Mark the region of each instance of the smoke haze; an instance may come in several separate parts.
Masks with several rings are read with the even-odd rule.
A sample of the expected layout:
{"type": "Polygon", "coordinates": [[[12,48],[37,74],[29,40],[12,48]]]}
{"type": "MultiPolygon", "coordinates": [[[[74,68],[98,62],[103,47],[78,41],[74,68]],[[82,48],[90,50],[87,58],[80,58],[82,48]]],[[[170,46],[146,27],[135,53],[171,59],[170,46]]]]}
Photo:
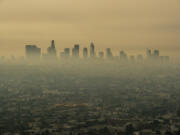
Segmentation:
{"type": "Polygon", "coordinates": [[[78,43],[83,47],[89,45],[89,42],[94,41],[98,50],[102,50],[104,48],[111,47],[114,51],[123,49],[131,51],[143,51],[147,48],[155,48],[160,49],[168,54],[177,56],[177,53],[180,49],[180,38],[179,40],[180,32],[180,20],[179,16],[180,8],[180,3],[176,0],[148,0],[150,1],[138,0],[133,1],[131,0],[91,0],[87,1],[81,0],[45,0],[3,0],[5,1],[0,0],[1,3],[0,8],[0,51],[1,55],[24,55],[24,44],[36,44],[45,50],[49,44],[50,39],[56,40],[56,46],[59,51],[66,47],[72,47],[74,43],[78,43]]]}

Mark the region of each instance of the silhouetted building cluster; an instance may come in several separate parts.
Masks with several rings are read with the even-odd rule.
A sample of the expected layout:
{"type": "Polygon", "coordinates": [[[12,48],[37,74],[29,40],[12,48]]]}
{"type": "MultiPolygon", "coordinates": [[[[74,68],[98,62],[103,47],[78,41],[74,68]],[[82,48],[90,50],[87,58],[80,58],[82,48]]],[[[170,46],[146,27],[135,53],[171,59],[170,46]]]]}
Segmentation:
{"type": "Polygon", "coordinates": [[[153,51],[149,49],[147,49],[146,56],[147,54],[147,59],[152,60],[169,60],[169,56],[160,56],[160,51],[159,50],[155,50],[153,51]]]}
{"type": "Polygon", "coordinates": [[[61,58],[69,58],[70,56],[70,48],[64,48],[64,52],[61,52],[60,54],[61,58]]]}
{"type": "Polygon", "coordinates": [[[36,58],[40,59],[41,53],[41,49],[39,48],[35,45],[26,45],[26,55],[27,59],[32,59],[36,58]]]}
{"type": "MultiPolygon", "coordinates": [[[[127,61],[125,60],[134,61],[142,61],[144,60],[143,55],[140,54],[136,56],[136,57],[132,55],[128,57],[128,56],[125,51],[121,50],[119,54],[119,56],[114,56],[111,50],[111,48],[106,48],[106,51],[99,51],[97,56],[94,43],[91,43],[89,49],[87,47],[83,48],[82,53],[82,57],[85,59],[89,58],[94,59],[115,59],[119,58],[120,60],[127,61]]],[[[71,52],[71,49],[69,48],[64,48],[64,51],[60,53],[60,57],[63,59],[74,58],[74,59],[78,59],[81,57],[80,50],[80,46],[79,44],[75,44],[71,52]]],[[[38,58],[38,60],[41,56],[41,49],[39,48],[35,45],[26,45],[26,55],[27,59],[36,58],[38,58]]],[[[160,56],[160,51],[158,50],[153,50],[147,49],[146,56],[147,54],[147,60],[169,60],[169,56],[160,56]]],[[[51,44],[47,49],[47,54],[43,54],[42,57],[42,58],[49,59],[56,59],[57,57],[57,53],[54,39],[53,41],[52,39],[51,44]]]]}

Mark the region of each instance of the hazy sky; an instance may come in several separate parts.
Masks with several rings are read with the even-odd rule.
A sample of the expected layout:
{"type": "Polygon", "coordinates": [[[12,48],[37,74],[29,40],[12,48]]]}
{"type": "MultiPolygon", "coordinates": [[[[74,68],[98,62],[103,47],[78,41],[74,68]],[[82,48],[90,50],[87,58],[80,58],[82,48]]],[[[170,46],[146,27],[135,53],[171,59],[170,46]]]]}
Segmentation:
{"type": "Polygon", "coordinates": [[[0,0],[0,55],[24,55],[24,44],[35,44],[42,48],[45,53],[51,39],[55,39],[57,48],[59,51],[66,47],[72,47],[74,43],[78,43],[83,47],[88,46],[93,40],[98,50],[108,47],[110,47],[115,51],[123,49],[128,50],[146,50],[146,48],[156,48],[165,51],[180,51],[180,0],[0,0]]]}

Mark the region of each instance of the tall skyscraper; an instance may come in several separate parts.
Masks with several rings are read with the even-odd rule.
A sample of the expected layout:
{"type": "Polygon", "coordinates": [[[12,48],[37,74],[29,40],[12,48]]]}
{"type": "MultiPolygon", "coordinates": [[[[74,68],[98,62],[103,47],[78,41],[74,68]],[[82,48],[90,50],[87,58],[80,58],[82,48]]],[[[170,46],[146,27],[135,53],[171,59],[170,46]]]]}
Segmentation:
{"type": "Polygon", "coordinates": [[[41,48],[39,48],[35,45],[26,45],[25,47],[26,57],[29,59],[37,59],[38,58],[39,59],[41,55],[41,48]]]}
{"type": "Polygon", "coordinates": [[[111,48],[107,48],[106,51],[106,56],[109,60],[110,59],[114,56],[113,55],[111,51],[111,48]]]}
{"type": "Polygon", "coordinates": [[[53,39],[51,42],[51,46],[47,48],[48,55],[52,57],[52,56],[55,57],[56,57],[56,53],[55,42],[53,39]]]}
{"type": "Polygon", "coordinates": [[[79,48],[80,50],[79,44],[75,44],[73,49],[72,50],[72,57],[75,58],[79,58],[79,48]]]}
{"type": "Polygon", "coordinates": [[[88,58],[88,48],[83,48],[83,56],[84,58],[88,58]]]}
{"type": "Polygon", "coordinates": [[[124,51],[120,51],[120,59],[123,60],[127,60],[127,55],[124,51]]]}
{"type": "Polygon", "coordinates": [[[51,47],[54,48],[55,48],[55,41],[53,39],[51,42],[51,47]]]}
{"type": "Polygon", "coordinates": [[[148,59],[152,57],[152,53],[150,49],[147,49],[146,54],[148,59]]]}
{"type": "Polygon", "coordinates": [[[90,46],[90,57],[95,57],[96,55],[95,51],[95,47],[94,43],[91,43],[90,46]]]}
{"type": "Polygon", "coordinates": [[[65,58],[69,58],[70,56],[70,48],[64,48],[64,56],[65,58]]]}
{"type": "Polygon", "coordinates": [[[159,57],[159,50],[154,50],[154,57],[159,57]]]}

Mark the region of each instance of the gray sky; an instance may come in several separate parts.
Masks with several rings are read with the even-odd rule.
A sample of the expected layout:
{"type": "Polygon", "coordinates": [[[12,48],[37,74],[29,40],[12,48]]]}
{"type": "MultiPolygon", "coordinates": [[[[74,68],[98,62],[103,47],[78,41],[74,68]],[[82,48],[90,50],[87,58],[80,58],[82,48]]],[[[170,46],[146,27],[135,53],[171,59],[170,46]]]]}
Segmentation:
{"type": "Polygon", "coordinates": [[[123,49],[131,51],[142,50],[146,50],[146,48],[155,48],[160,49],[165,52],[180,51],[180,0],[1,0],[0,5],[0,54],[5,55],[24,55],[24,44],[36,44],[43,49],[44,53],[52,38],[56,41],[56,45],[59,51],[66,47],[72,47],[74,43],[78,43],[83,47],[88,46],[93,40],[97,49],[102,50],[103,48],[110,47],[115,51],[123,49]]]}

